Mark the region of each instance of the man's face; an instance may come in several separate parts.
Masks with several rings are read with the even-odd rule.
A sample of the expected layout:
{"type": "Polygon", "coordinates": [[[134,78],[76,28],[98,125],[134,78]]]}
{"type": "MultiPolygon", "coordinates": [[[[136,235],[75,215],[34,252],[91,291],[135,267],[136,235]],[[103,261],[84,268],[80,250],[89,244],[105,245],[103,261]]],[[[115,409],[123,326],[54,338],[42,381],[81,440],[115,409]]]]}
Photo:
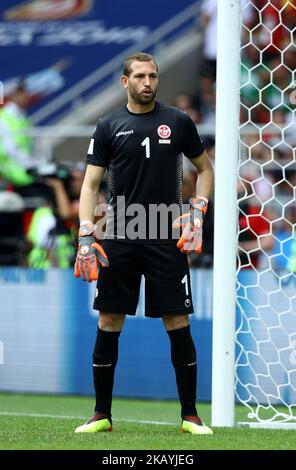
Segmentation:
{"type": "Polygon", "coordinates": [[[158,74],[156,69],[156,65],[151,61],[146,62],[134,61],[131,66],[131,74],[127,77],[122,75],[121,79],[123,86],[127,89],[130,96],[136,104],[146,105],[151,103],[154,99],[156,95],[158,83],[158,74]]]}
{"type": "Polygon", "coordinates": [[[20,89],[18,91],[17,89],[13,95],[13,101],[15,101],[22,109],[26,110],[29,106],[31,103],[31,95],[26,90],[20,89]]]}

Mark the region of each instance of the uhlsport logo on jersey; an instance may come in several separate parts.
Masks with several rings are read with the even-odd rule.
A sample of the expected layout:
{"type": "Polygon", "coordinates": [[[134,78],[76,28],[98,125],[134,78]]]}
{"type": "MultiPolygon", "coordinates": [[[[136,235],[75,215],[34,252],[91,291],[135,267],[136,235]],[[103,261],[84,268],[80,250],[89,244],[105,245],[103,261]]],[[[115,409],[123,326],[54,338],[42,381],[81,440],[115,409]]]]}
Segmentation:
{"type": "Polygon", "coordinates": [[[134,134],[134,130],[127,130],[125,131],[121,131],[116,133],[116,137],[130,135],[130,134],[134,134]]]}
{"type": "Polygon", "coordinates": [[[163,124],[158,127],[157,132],[160,138],[159,141],[159,143],[164,144],[168,144],[171,142],[169,138],[171,135],[171,130],[169,126],[164,124],[163,124]]]}

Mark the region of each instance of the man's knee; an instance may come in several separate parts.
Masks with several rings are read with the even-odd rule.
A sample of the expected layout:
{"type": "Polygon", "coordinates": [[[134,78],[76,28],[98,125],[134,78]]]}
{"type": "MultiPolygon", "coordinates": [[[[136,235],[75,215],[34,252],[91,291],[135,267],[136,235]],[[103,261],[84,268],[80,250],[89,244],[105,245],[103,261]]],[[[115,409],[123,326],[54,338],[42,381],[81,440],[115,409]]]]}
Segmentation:
{"type": "Polygon", "coordinates": [[[99,322],[98,324],[100,329],[104,331],[115,332],[121,331],[124,322],[125,316],[124,314],[112,314],[101,312],[99,318],[99,322]]]}
{"type": "Polygon", "coordinates": [[[189,320],[189,316],[187,314],[185,315],[169,315],[163,316],[163,320],[166,330],[175,330],[186,327],[190,324],[189,320]]]}

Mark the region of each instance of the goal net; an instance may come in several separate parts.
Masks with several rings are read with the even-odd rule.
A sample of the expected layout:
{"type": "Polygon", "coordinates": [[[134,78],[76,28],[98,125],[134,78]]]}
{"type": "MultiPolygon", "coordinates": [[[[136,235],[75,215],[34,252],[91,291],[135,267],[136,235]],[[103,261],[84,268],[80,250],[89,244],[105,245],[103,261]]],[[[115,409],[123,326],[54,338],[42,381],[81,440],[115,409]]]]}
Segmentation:
{"type": "Polygon", "coordinates": [[[295,152],[296,136],[295,115],[296,93],[295,69],[296,59],[295,32],[296,0],[253,0],[242,3],[241,83],[240,104],[240,154],[238,188],[238,203],[239,209],[237,291],[236,345],[236,400],[248,408],[248,420],[256,425],[267,425],[276,426],[280,423],[296,424],[296,202],[295,197],[296,175],[295,152]]]}

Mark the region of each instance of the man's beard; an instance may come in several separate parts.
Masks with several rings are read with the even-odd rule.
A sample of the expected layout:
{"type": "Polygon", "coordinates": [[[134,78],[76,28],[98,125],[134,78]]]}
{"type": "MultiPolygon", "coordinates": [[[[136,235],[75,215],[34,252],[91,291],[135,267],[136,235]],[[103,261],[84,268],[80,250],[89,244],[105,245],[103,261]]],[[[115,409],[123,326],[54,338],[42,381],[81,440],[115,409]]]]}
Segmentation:
{"type": "Polygon", "coordinates": [[[152,89],[150,95],[147,95],[138,93],[134,90],[133,89],[129,89],[129,91],[130,95],[136,104],[145,105],[147,105],[154,101],[156,94],[156,90],[154,93],[152,89]]]}

